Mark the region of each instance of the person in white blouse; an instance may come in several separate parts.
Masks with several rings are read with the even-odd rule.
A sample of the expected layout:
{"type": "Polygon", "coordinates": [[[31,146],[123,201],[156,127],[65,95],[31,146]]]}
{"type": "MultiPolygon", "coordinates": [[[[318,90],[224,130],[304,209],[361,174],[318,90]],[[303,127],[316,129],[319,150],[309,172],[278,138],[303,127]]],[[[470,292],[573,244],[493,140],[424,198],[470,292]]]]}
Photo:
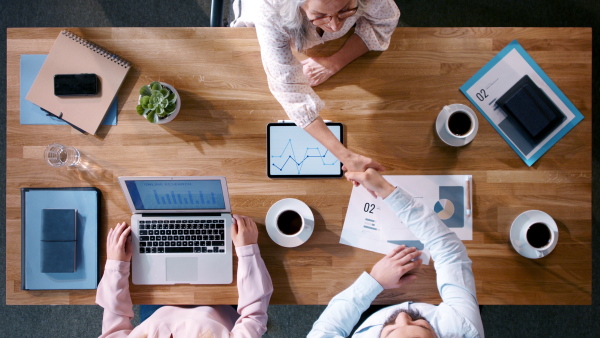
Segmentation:
{"type": "MultiPolygon", "coordinates": [[[[477,301],[475,283],[470,261],[465,247],[456,234],[447,228],[434,211],[424,205],[401,188],[395,187],[388,182],[375,170],[368,169],[364,172],[346,172],[346,178],[368,189],[374,196],[381,197],[384,201],[408,227],[430,252],[435,264],[438,289],[443,302],[438,305],[420,303],[406,302],[381,309],[370,316],[357,328],[353,336],[357,338],[370,337],[396,338],[401,337],[484,337],[483,326],[477,301]]],[[[309,338],[336,337],[347,337],[358,322],[362,313],[369,308],[370,304],[384,289],[401,288],[416,279],[416,275],[410,273],[421,266],[420,253],[417,249],[398,246],[373,266],[370,273],[365,272],[349,287],[334,297],[314,325],[308,336],[309,338]]]]}
{"type": "Polygon", "coordinates": [[[233,5],[236,18],[231,27],[255,26],[261,49],[261,55],[270,90],[292,120],[316,139],[344,164],[346,170],[355,171],[363,171],[367,168],[383,170],[382,166],[374,160],[350,151],[334,137],[319,114],[325,105],[311,87],[322,83],[338,72],[348,64],[369,50],[382,51],[388,48],[391,36],[398,22],[400,11],[393,0],[235,0],[233,5]],[[292,47],[301,53],[316,45],[343,37],[354,26],[354,33],[338,51],[331,56],[307,58],[301,62],[292,54],[292,47]]]}

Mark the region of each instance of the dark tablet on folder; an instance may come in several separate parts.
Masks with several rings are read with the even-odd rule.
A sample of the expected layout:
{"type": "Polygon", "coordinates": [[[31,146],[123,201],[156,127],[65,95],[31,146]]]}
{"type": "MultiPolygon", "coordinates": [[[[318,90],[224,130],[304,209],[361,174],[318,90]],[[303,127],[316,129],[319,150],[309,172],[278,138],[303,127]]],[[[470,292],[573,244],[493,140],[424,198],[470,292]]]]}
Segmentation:
{"type": "Polygon", "coordinates": [[[498,106],[526,133],[528,137],[535,141],[539,142],[561,124],[566,117],[560,110],[540,88],[533,82],[529,76],[525,75],[503,95],[497,101],[498,106]]]}
{"type": "MultiPolygon", "coordinates": [[[[271,178],[313,178],[342,177],[343,173],[341,169],[342,165],[339,160],[307,132],[293,123],[272,123],[267,125],[267,175],[271,178]]],[[[343,143],[343,125],[340,123],[326,123],[327,126],[341,143],[343,143]]]]}

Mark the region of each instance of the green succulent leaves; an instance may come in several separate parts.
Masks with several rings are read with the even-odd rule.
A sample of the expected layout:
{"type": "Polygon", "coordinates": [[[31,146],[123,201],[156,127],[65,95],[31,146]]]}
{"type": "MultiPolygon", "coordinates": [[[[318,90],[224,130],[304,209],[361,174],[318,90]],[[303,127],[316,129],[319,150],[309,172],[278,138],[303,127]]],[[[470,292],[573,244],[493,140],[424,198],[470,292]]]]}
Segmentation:
{"type": "Polygon", "coordinates": [[[150,86],[146,85],[140,88],[139,94],[143,96],[150,96],[152,93],[152,89],[151,91],[150,86]]]}
{"type": "Polygon", "coordinates": [[[142,86],[139,91],[141,96],[139,104],[136,108],[137,113],[145,117],[148,121],[153,123],[156,121],[157,117],[162,118],[166,117],[172,113],[176,109],[177,96],[167,88],[163,86],[158,82],[153,82],[149,85],[142,86]]]}

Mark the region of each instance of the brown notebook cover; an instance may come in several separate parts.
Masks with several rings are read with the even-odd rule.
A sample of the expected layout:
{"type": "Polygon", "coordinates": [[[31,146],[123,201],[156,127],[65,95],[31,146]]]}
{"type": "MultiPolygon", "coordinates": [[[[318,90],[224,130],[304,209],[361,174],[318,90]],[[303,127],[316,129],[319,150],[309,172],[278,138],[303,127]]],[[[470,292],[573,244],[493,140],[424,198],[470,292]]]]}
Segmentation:
{"type": "Polygon", "coordinates": [[[63,30],[58,36],[32,86],[26,97],[26,99],[87,133],[95,134],[126,75],[130,67],[130,63],[113,54],[97,45],[79,37],[73,33],[63,30]],[[99,78],[100,85],[98,94],[90,96],[82,96],[60,97],[54,95],[54,74],[79,74],[81,73],[95,73],[99,78]]]}

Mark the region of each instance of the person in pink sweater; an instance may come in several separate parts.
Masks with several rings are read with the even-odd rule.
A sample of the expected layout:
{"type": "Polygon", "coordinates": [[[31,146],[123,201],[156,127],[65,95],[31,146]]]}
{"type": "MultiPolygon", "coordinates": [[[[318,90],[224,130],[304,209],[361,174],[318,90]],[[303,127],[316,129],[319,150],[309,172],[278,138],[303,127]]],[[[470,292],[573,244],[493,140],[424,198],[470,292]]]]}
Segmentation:
{"type": "Polygon", "coordinates": [[[97,290],[96,303],[104,308],[101,337],[261,337],[266,331],[268,305],[273,289],[271,278],[261,257],[257,243],[258,230],[254,221],[247,216],[233,215],[232,238],[238,258],[237,285],[239,294],[237,312],[230,305],[186,307],[164,306],[155,311],[150,317],[134,328],[130,321],[134,316],[129,288],[130,263],[132,254],[131,243],[131,229],[124,221],[109,231],[107,238],[107,259],[103,276],[97,290]]]}

